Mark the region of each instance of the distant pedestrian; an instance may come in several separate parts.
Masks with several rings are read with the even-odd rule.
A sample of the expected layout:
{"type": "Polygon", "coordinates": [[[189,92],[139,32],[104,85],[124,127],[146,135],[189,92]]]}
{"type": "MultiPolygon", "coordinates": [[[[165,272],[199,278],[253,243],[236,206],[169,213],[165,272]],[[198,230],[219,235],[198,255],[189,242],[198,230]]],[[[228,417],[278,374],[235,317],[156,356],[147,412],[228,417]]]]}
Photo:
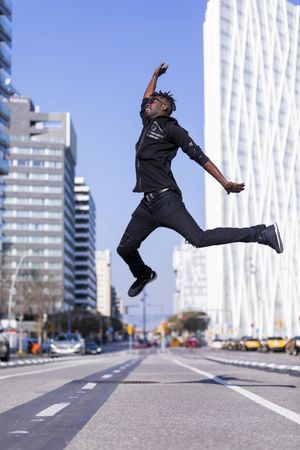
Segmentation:
{"type": "Polygon", "coordinates": [[[159,227],[169,228],[179,233],[191,244],[198,248],[237,242],[255,242],[261,244],[268,245],[278,253],[283,253],[283,247],[278,227],[276,223],[269,226],[262,224],[244,228],[219,228],[203,231],[198,225],[186,209],[182,199],[182,195],[171,171],[171,163],[177,152],[179,147],[193,160],[200,165],[221,184],[228,194],[233,193],[239,193],[245,189],[245,184],[228,181],[216,166],[204,153],[201,149],[171,115],[176,110],[175,101],[170,92],[155,91],[158,78],[167,71],[168,65],[160,64],[155,71],[146,89],[141,108],[141,116],[143,124],[142,132],[136,146],[136,184],[133,191],[144,193],[142,200],[134,212],[117,249],[118,253],[128,265],[133,275],[136,279],[129,289],[128,296],[133,297],[139,294],[147,284],[157,278],[157,273],[144,263],[138,251],[141,244],[153,230],[159,227]]]}

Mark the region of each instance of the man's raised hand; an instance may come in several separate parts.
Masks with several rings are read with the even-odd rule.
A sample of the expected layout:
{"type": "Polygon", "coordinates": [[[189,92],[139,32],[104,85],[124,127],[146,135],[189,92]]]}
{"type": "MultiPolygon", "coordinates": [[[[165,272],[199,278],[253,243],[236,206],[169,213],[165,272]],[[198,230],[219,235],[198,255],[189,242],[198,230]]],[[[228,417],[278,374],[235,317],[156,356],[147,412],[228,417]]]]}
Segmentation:
{"type": "Polygon", "coordinates": [[[154,74],[157,78],[166,72],[168,68],[168,64],[164,63],[162,63],[155,69],[154,74]]]}
{"type": "Polygon", "coordinates": [[[238,193],[242,192],[245,188],[245,184],[244,183],[240,183],[228,182],[225,187],[227,194],[234,193],[238,193]]]}

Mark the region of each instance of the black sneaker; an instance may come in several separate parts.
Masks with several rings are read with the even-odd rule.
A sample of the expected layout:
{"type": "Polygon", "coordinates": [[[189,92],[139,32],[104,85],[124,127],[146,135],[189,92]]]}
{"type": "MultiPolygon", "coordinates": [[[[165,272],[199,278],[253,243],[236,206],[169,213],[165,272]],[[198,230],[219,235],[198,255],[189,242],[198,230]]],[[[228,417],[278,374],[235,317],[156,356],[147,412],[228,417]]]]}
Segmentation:
{"type": "Polygon", "coordinates": [[[147,284],[153,281],[157,278],[157,274],[155,271],[151,271],[151,273],[149,277],[145,278],[141,278],[136,280],[131,286],[128,291],[128,296],[133,297],[137,296],[144,288],[147,284]]]}
{"type": "Polygon", "coordinates": [[[283,246],[278,226],[276,223],[273,224],[267,227],[259,234],[258,239],[258,243],[270,246],[273,249],[279,254],[283,252],[283,246]]]}

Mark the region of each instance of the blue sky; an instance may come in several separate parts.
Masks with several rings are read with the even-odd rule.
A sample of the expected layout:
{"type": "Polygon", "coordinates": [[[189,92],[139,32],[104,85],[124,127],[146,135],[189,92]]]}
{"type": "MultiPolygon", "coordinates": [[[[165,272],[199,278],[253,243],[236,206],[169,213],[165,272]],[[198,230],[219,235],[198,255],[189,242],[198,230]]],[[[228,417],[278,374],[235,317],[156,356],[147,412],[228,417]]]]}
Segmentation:
{"type": "MultiPolygon", "coordinates": [[[[139,109],[143,92],[154,69],[161,62],[169,62],[169,70],[159,81],[158,88],[172,91],[177,101],[176,117],[200,146],[203,147],[203,105],[202,30],[207,0],[153,0],[149,2],[138,0],[13,0],[13,22],[12,77],[14,86],[24,95],[28,95],[43,112],[70,111],[78,138],[78,154],[77,175],[84,176],[91,188],[97,207],[97,245],[99,249],[109,248],[112,252],[112,280],[118,292],[124,299],[126,304],[140,304],[139,300],[129,300],[126,293],[133,279],[127,267],[114,251],[141,196],[132,192],[135,181],[134,163],[135,145],[141,129],[139,109]]],[[[180,236],[169,230],[160,229],[154,232],[142,246],[141,253],[145,261],[159,273],[158,280],[147,288],[149,304],[164,304],[166,314],[172,312],[173,295],[175,290],[175,281],[172,265],[172,248],[180,243],[180,236]]],[[[205,223],[203,203],[203,170],[180,151],[173,164],[173,172],[182,190],[186,206],[201,226],[205,223]]],[[[132,322],[138,322],[138,317],[132,317],[132,322]]],[[[140,315],[140,308],[133,310],[140,315]]]]}
{"type": "MultiPolygon", "coordinates": [[[[202,30],[206,1],[154,0],[150,3],[139,0],[87,0],[13,0],[13,21],[12,82],[21,94],[30,96],[43,112],[70,111],[78,138],[78,162],[76,170],[77,175],[84,176],[91,187],[97,208],[97,245],[99,249],[109,248],[112,252],[112,282],[126,303],[140,304],[139,300],[129,300],[126,293],[133,279],[127,267],[116,253],[115,249],[131,216],[141,196],[131,192],[135,183],[134,161],[135,145],[141,129],[139,109],[144,90],[153,71],[160,62],[168,62],[170,66],[167,74],[160,78],[158,88],[172,91],[177,101],[176,117],[198,143],[203,146],[202,53],[202,30]]],[[[158,280],[147,288],[148,304],[164,304],[166,314],[172,312],[173,295],[175,290],[175,281],[172,265],[172,249],[180,243],[180,236],[169,230],[160,229],[154,232],[142,246],[141,252],[146,262],[159,272],[158,280]]],[[[186,205],[199,223],[204,226],[203,207],[203,186],[202,169],[180,151],[173,166],[173,172],[183,192],[186,205]]],[[[149,309],[149,313],[159,313],[158,309],[149,309]]],[[[139,315],[140,308],[133,310],[139,315]]]]}

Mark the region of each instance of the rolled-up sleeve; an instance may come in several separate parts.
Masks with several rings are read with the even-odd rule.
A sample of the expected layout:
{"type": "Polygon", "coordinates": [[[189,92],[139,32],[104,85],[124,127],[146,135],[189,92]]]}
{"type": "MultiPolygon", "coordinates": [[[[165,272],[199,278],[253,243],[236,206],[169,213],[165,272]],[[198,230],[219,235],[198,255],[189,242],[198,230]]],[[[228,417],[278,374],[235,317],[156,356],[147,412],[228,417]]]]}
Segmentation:
{"type": "Polygon", "coordinates": [[[187,131],[179,125],[177,121],[171,121],[173,122],[168,122],[165,126],[168,136],[175,144],[183,150],[183,152],[187,154],[191,159],[195,161],[202,166],[206,163],[209,159],[202,150],[193,140],[189,135],[187,131]]]}

